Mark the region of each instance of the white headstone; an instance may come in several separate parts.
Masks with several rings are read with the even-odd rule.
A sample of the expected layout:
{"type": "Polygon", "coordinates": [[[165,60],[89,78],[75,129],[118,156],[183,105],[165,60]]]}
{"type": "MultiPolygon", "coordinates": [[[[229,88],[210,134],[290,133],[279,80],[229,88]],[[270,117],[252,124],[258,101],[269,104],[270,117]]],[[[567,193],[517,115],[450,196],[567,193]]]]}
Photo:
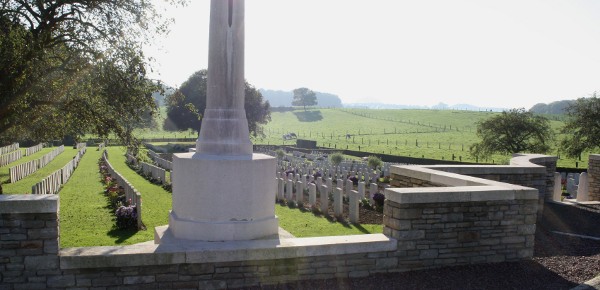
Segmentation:
{"type": "Polygon", "coordinates": [[[587,177],[588,177],[586,172],[582,172],[584,173],[581,173],[579,179],[579,183],[577,191],[577,201],[580,202],[585,201],[589,201],[589,182],[587,177]]]}
{"type": "Polygon", "coordinates": [[[554,177],[554,181],[553,200],[556,201],[561,201],[562,191],[562,185],[561,183],[562,179],[560,173],[556,172],[555,171],[554,177]]]}

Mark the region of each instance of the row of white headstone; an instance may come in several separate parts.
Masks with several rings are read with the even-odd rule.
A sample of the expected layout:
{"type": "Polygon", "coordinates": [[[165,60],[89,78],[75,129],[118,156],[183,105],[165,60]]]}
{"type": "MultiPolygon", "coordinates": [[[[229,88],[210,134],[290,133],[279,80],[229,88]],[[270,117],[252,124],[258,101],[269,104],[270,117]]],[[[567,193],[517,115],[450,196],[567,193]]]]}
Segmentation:
{"type": "Polygon", "coordinates": [[[11,152],[15,151],[19,149],[19,143],[14,143],[8,146],[0,147],[0,155],[3,155],[8,153],[11,152]]]}
{"type": "Polygon", "coordinates": [[[144,174],[148,174],[152,176],[154,179],[159,180],[161,184],[165,184],[168,183],[166,176],[166,170],[157,166],[143,162],[140,162],[140,165],[144,174]]]}
{"type": "Polygon", "coordinates": [[[157,153],[152,150],[148,149],[148,154],[155,164],[156,165],[164,169],[168,170],[172,170],[173,167],[171,162],[160,157],[157,153]]]}
{"type": "Polygon", "coordinates": [[[32,194],[58,194],[60,190],[62,185],[66,184],[71,177],[75,169],[77,168],[80,161],[84,154],[86,153],[87,149],[86,147],[82,147],[74,157],[73,159],[60,169],[54,172],[45,178],[41,181],[32,186],[32,194]]]}
{"type": "Polygon", "coordinates": [[[117,184],[124,189],[126,199],[129,203],[129,205],[135,205],[137,212],[137,223],[138,229],[143,229],[142,216],[142,205],[141,200],[142,196],[141,193],[136,190],[134,186],[117,171],[112,166],[109,161],[108,154],[105,149],[102,155],[103,160],[106,164],[108,172],[114,180],[116,180],[117,184]]]}
{"type": "Polygon", "coordinates": [[[18,160],[22,158],[22,152],[21,150],[17,150],[0,156],[0,166],[5,166],[18,160]]]}
{"type": "Polygon", "coordinates": [[[286,172],[292,172],[303,175],[305,174],[314,175],[318,172],[320,172],[323,178],[331,178],[335,180],[340,179],[347,179],[353,176],[360,181],[364,181],[368,184],[377,182],[381,175],[381,171],[377,170],[372,170],[367,167],[362,169],[359,169],[355,171],[345,167],[340,166],[334,167],[335,166],[325,167],[316,167],[312,163],[293,164],[286,161],[278,160],[277,167],[277,171],[286,172]]]}
{"type": "Polygon", "coordinates": [[[348,199],[349,208],[348,217],[351,223],[359,223],[359,203],[364,198],[369,198],[371,204],[375,204],[373,197],[379,188],[376,183],[370,183],[370,194],[366,192],[366,184],[360,181],[356,191],[351,180],[346,180],[344,185],[344,179],[338,179],[334,187],[332,178],[327,178],[323,183],[323,178],[319,177],[315,180],[312,175],[304,175],[288,173],[287,177],[284,171],[277,174],[277,200],[285,200],[305,203],[306,201],[313,208],[317,208],[317,197],[319,197],[320,211],[324,214],[329,213],[329,195],[333,193],[333,208],[335,216],[341,218],[343,215],[343,202],[344,198],[348,199]],[[308,201],[304,196],[308,192],[308,201]]]}
{"type": "MultiPolygon", "coordinates": [[[[9,168],[10,182],[14,183],[32,174],[38,170],[44,167],[53,160],[59,155],[64,152],[64,145],[62,145],[48,153],[42,156],[41,158],[29,161],[9,168]]],[[[20,150],[15,152],[21,152],[20,150]]]]}
{"type": "Polygon", "coordinates": [[[79,150],[85,147],[87,147],[87,143],[83,143],[83,142],[81,143],[77,143],[75,146],[76,149],[79,150]]]}
{"type": "Polygon", "coordinates": [[[43,149],[43,143],[40,143],[40,144],[27,148],[25,148],[25,156],[29,156],[33,154],[38,152],[43,149]]]}
{"type": "MultiPolygon", "coordinates": [[[[588,174],[584,172],[580,174],[576,173],[571,173],[566,176],[567,183],[566,184],[566,189],[568,194],[579,202],[585,201],[589,201],[589,183],[588,174]]],[[[555,175],[553,199],[556,201],[561,201],[562,191],[562,185],[561,181],[565,178],[565,174],[563,174],[556,172],[555,175]]]]}

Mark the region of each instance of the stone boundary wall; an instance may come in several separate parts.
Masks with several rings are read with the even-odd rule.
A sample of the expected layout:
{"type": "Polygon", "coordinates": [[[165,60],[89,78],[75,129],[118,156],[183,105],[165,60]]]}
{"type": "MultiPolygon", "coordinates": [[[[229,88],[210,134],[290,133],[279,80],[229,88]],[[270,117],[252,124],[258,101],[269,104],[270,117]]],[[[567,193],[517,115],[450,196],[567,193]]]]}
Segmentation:
{"type": "Polygon", "coordinates": [[[52,285],[53,281],[63,279],[59,267],[58,213],[59,199],[57,195],[0,195],[0,289],[46,289],[48,285],[52,285]]]}
{"type": "Polygon", "coordinates": [[[588,173],[589,195],[589,201],[600,201],[600,154],[590,154],[589,158],[588,169],[588,173]]]}
{"type": "Polygon", "coordinates": [[[491,185],[486,192],[469,191],[466,187],[452,192],[438,188],[424,189],[418,192],[404,189],[387,189],[384,213],[384,234],[399,240],[398,253],[404,254],[399,262],[399,267],[415,270],[440,266],[515,261],[532,257],[536,225],[537,199],[537,191],[533,189],[501,189],[491,185]]]}
{"type": "MultiPolygon", "coordinates": [[[[553,200],[554,178],[554,173],[556,170],[557,157],[534,154],[515,154],[511,160],[510,165],[465,165],[449,166],[445,165],[423,166],[419,168],[424,168],[474,177],[495,181],[529,187],[538,189],[539,198],[538,203],[538,219],[542,217],[544,202],[553,200]]],[[[430,180],[432,175],[417,175],[407,176],[403,174],[398,174],[398,168],[395,172],[392,170],[391,185],[399,187],[429,187],[440,186],[440,184],[430,180]]]]}
{"type": "Polygon", "coordinates": [[[391,168],[394,173],[430,181],[444,187],[392,188],[385,190],[386,200],[384,210],[384,234],[331,237],[301,238],[224,242],[177,242],[164,245],[146,244],[124,246],[73,248],[58,250],[58,195],[38,196],[33,195],[0,196],[0,288],[5,289],[37,288],[58,289],[76,288],[87,289],[110,288],[168,288],[216,289],[269,285],[300,280],[354,277],[364,277],[375,273],[398,272],[447,266],[529,259],[533,254],[533,239],[538,196],[536,189],[414,166],[391,168]]]}

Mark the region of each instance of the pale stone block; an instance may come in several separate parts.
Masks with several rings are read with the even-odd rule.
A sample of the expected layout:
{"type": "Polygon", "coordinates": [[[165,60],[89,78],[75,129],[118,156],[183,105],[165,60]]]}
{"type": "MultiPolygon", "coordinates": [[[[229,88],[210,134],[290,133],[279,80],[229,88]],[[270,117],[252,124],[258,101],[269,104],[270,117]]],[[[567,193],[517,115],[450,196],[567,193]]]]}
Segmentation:
{"type": "Polygon", "coordinates": [[[320,201],[321,211],[325,216],[328,212],[329,200],[329,187],[325,185],[322,185],[321,188],[320,201]]]}
{"type": "Polygon", "coordinates": [[[296,201],[299,202],[303,201],[304,185],[304,183],[300,180],[296,182],[296,201]]]}
{"type": "Polygon", "coordinates": [[[336,217],[341,217],[343,213],[343,192],[341,188],[337,187],[334,191],[334,213],[336,217]]]}
{"type": "Polygon", "coordinates": [[[214,241],[254,239],[275,234],[278,230],[277,218],[274,213],[273,196],[275,196],[276,184],[273,176],[275,171],[276,159],[270,156],[259,154],[254,154],[249,158],[243,156],[239,157],[205,156],[198,157],[192,153],[174,154],[173,166],[177,174],[174,181],[177,186],[173,192],[173,210],[170,215],[170,229],[176,238],[195,240],[210,240],[214,241]],[[234,178],[228,173],[243,172],[234,178]]]}
{"type": "Polygon", "coordinates": [[[349,218],[351,223],[358,223],[359,221],[359,195],[358,191],[351,190],[349,196],[349,218]]]}
{"type": "Polygon", "coordinates": [[[284,179],[280,178],[278,178],[278,190],[277,199],[279,200],[283,200],[284,198],[284,194],[285,192],[284,187],[284,183],[285,185],[284,179]]]}
{"type": "Polygon", "coordinates": [[[288,201],[291,200],[292,200],[293,194],[293,175],[290,173],[288,176],[287,183],[286,181],[285,197],[288,201]]]}
{"type": "Polygon", "coordinates": [[[556,172],[554,174],[554,181],[553,196],[553,200],[556,201],[561,201],[562,191],[562,179],[560,173],[556,172]]]}
{"type": "Polygon", "coordinates": [[[577,190],[577,201],[589,201],[589,188],[588,173],[584,172],[580,174],[578,187],[577,190]]]}
{"type": "Polygon", "coordinates": [[[316,203],[316,185],[313,183],[309,183],[309,203],[314,207],[316,203]]]}

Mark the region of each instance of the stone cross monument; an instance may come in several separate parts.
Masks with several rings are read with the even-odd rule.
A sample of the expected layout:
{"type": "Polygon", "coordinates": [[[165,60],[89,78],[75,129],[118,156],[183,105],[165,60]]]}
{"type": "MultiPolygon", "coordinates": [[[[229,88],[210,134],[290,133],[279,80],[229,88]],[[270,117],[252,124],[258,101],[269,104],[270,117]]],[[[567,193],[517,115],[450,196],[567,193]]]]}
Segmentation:
{"type": "Polygon", "coordinates": [[[173,208],[170,215],[168,228],[161,234],[157,228],[157,242],[162,244],[161,235],[179,240],[210,241],[248,240],[278,235],[278,221],[274,213],[274,204],[276,188],[275,170],[276,164],[275,158],[261,154],[253,154],[244,105],[245,82],[244,75],[244,0],[211,0],[210,22],[207,106],[204,113],[199,137],[196,143],[196,153],[175,154],[173,158],[173,208]]]}

